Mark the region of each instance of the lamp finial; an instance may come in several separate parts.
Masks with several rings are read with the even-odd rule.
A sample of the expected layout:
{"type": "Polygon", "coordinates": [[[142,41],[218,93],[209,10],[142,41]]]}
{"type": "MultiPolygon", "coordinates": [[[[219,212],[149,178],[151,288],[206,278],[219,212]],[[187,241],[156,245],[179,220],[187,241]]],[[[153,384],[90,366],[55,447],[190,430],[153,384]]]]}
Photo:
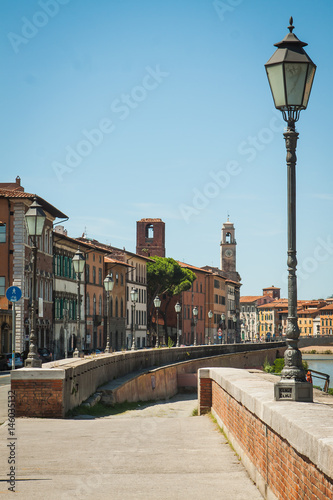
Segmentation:
{"type": "Polygon", "coordinates": [[[289,24],[288,28],[290,32],[291,33],[292,33],[294,29],[293,22],[293,17],[291,16],[289,21],[290,25],[289,24]]]}

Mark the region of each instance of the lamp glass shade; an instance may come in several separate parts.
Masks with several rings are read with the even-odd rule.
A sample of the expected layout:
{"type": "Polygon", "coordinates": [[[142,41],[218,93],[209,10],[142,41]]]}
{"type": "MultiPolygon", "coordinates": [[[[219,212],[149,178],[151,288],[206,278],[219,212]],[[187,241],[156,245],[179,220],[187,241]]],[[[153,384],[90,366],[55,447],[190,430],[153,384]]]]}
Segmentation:
{"type": "Polygon", "coordinates": [[[233,322],[236,323],[237,321],[237,317],[235,316],[233,316],[233,322]]]}
{"type": "Polygon", "coordinates": [[[179,302],[177,302],[177,304],[175,306],[175,311],[176,313],[180,313],[181,311],[181,306],[179,302]]]}
{"type": "Polygon", "coordinates": [[[198,310],[196,306],[193,308],[193,315],[196,317],[198,314],[198,310]]]}
{"type": "Polygon", "coordinates": [[[108,274],[104,280],[104,287],[107,293],[112,291],[114,286],[114,282],[110,274],[108,274]]]}
{"type": "Polygon", "coordinates": [[[225,314],[223,313],[222,312],[221,317],[222,321],[226,320],[225,319],[225,314]]]}
{"type": "Polygon", "coordinates": [[[154,304],[155,308],[159,308],[161,305],[161,301],[157,295],[154,300],[154,304]]]}
{"type": "Polygon", "coordinates": [[[211,310],[208,312],[208,316],[210,320],[213,316],[213,312],[211,310]]]}
{"type": "Polygon", "coordinates": [[[131,293],[131,298],[132,302],[136,303],[138,300],[138,289],[136,288],[132,288],[131,293]]]}
{"type": "Polygon", "coordinates": [[[270,84],[275,106],[278,109],[286,109],[290,108],[301,109],[306,109],[315,73],[315,66],[310,63],[283,62],[275,65],[266,67],[268,79],[270,84]]]}
{"type": "Polygon", "coordinates": [[[25,220],[27,228],[28,234],[31,236],[39,236],[42,234],[45,221],[46,217],[45,213],[40,205],[38,204],[36,198],[27,211],[25,215],[25,220]]]}
{"type": "Polygon", "coordinates": [[[83,253],[79,250],[77,250],[72,260],[75,273],[77,274],[81,274],[83,272],[85,264],[85,257],[83,253]]]}

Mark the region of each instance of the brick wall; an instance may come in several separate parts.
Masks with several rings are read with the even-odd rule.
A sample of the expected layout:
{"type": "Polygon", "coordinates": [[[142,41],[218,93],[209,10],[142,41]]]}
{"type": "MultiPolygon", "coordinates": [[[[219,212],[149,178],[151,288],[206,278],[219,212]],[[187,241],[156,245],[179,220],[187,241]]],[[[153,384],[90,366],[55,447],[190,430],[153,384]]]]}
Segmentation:
{"type": "Polygon", "coordinates": [[[11,390],[15,391],[16,399],[16,406],[15,410],[17,418],[18,417],[29,415],[31,417],[62,418],[63,416],[63,380],[51,380],[35,379],[33,380],[13,380],[11,384],[11,390]]]}
{"type": "MultiPolygon", "coordinates": [[[[250,411],[245,402],[247,398],[239,393],[238,389],[229,391],[227,379],[222,384],[205,376],[200,379],[199,399],[200,403],[200,414],[207,412],[207,407],[211,406],[213,413],[231,441],[238,454],[240,454],[244,464],[249,464],[248,468],[252,479],[256,482],[264,497],[291,500],[327,500],[333,498],[333,484],[332,473],[312,461],[310,457],[298,450],[297,441],[303,440],[302,432],[294,435],[292,445],[290,439],[282,435],[285,424],[290,426],[293,418],[292,405],[302,405],[305,416],[303,417],[304,435],[313,428],[313,415],[318,412],[317,419],[319,427],[311,437],[312,441],[316,439],[320,454],[326,452],[322,447],[324,438],[328,436],[324,426],[321,432],[323,412],[327,412],[327,424],[333,417],[333,411],[331,407],[324,408],[314,407],[315,403],[282,403],[282,405],[289,405],[289,422],[284,422],[282,417],[274,413],[273,405],[281,405],[280,402],[273,402],[273,386],[270,407],[272,411],[266,414],[265,410],[259,402],[262,398],[262,391],[259,383],[258,388],[258,404],[253,406],[249,403],[255,411],[250,411]],[[306,418],[307,405],[311,405],[311,420],[306,418]],[[209,388],[211,384],[211,399],[209,403],[209,388]],[[267,421],[272,422],[272,426],[268,425],[267,421]],[[259,417],[265,415],[265,419],[259,417]]],[[[310,452],[310,448],[301,443],[300,447],[310,452]]],[[[328,451],[332,454],[332,443],[328,451]]]]}

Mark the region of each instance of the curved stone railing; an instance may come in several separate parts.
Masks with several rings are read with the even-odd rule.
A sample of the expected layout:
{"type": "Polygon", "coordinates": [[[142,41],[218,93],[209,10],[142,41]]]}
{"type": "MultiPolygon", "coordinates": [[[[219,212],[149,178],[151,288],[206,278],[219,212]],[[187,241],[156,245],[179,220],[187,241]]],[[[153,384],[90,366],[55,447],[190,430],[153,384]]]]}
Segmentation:
{"type": "MultiPolygon", "coordinates": [[[[63,418],[69,410],[79,405],[95,392],[97,388],[108,382],[124,376],[130,373],[147,371],[161,367],[178,363],[188,362],[184,370],[194,373],[200,366],[208,366],[203,361],[191,368],[190,361],[222,358],[226,355],[241,356],[240,366],[246,366],[251,352],[251,362],[249,366],[261,366],[266,356],[273,362],[279,349],[283,351],[284,343],[269,343],[267,344],[236,344],[172,348],[146,349],[135,351],[116,352],[111,354],[104,354],[76,359],[66,359],[44,364],[41,369],[25,368],[13,371],[11,375],[11,386],[16,395],[16,416],[59,418],[63,418]],[[258,353],[257,359],[254,353],[258,353]]],[[[211,366],[215,362],[210,361],[211,366]]],[[[221,366],[221,360],[217,366],[221,366]]]]}

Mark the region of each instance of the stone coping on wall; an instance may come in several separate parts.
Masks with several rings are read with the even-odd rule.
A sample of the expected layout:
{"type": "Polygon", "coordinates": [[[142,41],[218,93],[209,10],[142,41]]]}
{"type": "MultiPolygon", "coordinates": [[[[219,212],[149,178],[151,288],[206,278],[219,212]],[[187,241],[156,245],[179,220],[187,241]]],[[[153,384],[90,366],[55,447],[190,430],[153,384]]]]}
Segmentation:
{"type": "Polygon", "coordinates": [[[65,369],[46,368],[40,369],[42,368],[21,368],[11,372],[11,380],[56,380],[65,379],[65,369]]]}
{"type": "Polygon", "coordinates": [[[246,370],[233,368],[202,368],[198,370],[199,384],[201,379],[210,379],[214,381],[233,398],[289,443],[296,451],[307,458],[329,477],[333,479],[333,407],[314,396],[314,403],[309,403],[289,401],[274,401],[274,382],[246,370]]]}

